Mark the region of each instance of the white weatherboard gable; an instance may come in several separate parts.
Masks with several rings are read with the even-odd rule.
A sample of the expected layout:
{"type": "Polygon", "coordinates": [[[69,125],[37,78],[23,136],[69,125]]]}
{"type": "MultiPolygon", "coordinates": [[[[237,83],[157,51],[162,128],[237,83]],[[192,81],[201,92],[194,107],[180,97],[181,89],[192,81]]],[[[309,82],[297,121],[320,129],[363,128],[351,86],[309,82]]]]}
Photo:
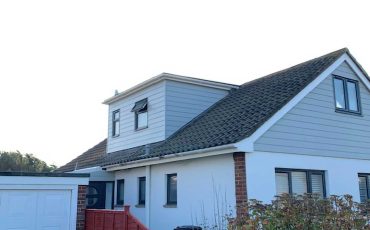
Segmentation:
{"type": "Polygon", "coordinates": [[[352,69],[357,75],[361,81],[366,87],[370,91],[370,84],[369,80],[359,68],[348,54],[344,54],[339,58],[330,66],[300,92],[282,108],[278,111],[249,137],[235,144],[236,147],[241,151],[248,152],[252,152],[255,150],[254,145],[257,140],[278,121],[286,114],[295,106],[314,89],[323,81],[337,69],[342,63],[346,62],[352,69]]]}
{"type": "Polygon", "coordinates": [[[258,139],[254,144],[255,151],[275,152],[306,155],[311,155],[370,160],[370,91],[355,73],[347,62],[344,62],[336,69],[314,89],[258,139]],[[333,80],[333,76],[339,76],[358,81],[359,91],[361,100],[360,101],[362,111],[361,115],[336,112],[333,80]]]}

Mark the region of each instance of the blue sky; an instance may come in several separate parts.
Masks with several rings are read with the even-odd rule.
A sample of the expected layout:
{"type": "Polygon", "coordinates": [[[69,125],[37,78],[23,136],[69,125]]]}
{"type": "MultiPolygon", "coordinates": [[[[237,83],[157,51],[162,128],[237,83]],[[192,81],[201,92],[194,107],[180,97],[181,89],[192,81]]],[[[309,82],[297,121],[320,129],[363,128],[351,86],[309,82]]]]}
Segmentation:
{"type": "Polygon", "coordinates": [[[62,1],[0,1],[0,150],[19,150],[25,153],[32,153],[47,162],[62,165],[105,138],[107,134],[107,107],[100,102],[113,95],[115,89],[122,91],[162,72],[166,72],[236,84],[240,84],[309,59],[347,46],[364,68],[370,71],[370,34],[368,30],[368,1],[285,1],[172,1],[83,1],[68,0],[62,1]]]}

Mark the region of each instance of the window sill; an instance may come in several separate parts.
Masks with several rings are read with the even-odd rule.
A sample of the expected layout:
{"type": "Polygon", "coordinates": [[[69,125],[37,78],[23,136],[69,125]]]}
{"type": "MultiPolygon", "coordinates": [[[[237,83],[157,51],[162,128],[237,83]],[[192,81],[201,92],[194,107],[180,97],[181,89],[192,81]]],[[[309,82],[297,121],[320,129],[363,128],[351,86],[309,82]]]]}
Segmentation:
{"type": "Polygon", "coordinates": [[[361,112],[357,112],[353,111],[353,112],[351,111],[336,109],[335,112],[345,114],[357,116],[363,117],[362,113],[361,112]]]}
{"type": "Polygon", "coordinates": [[[148,126],[145,127],[137,128],[136,127],[135,131],[139,131],[144,130],[148,128],[148,126]]]}
{"type": "Polygon", "coordinates": [[[177,208],[177,204],[166,204],[162,206],[165,208],[177,208]]]}
{"type": "Polygon", "coordinates": [[[120,136],[119,134],[117,135],[112,136],[112,138],[116,138],[120,136]]]}
{"type": "Polygon", "coordinates": [[[138,204],[134,206],[137,208],[145,208],[145,204],[138,204]]]}

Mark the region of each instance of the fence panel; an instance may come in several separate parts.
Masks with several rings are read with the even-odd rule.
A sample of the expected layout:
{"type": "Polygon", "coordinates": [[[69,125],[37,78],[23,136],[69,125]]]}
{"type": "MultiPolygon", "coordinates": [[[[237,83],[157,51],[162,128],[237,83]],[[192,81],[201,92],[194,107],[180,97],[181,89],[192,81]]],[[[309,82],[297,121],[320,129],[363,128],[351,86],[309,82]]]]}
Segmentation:
{"type": "Polygon", "coordinates": [[[87,209],[86,211],[85,230],[150,230],[144,226],[138,219],[133,216],[130,212],[129,206],[124,206],[124,211],[114,210],[109,210],[87,209]]]}

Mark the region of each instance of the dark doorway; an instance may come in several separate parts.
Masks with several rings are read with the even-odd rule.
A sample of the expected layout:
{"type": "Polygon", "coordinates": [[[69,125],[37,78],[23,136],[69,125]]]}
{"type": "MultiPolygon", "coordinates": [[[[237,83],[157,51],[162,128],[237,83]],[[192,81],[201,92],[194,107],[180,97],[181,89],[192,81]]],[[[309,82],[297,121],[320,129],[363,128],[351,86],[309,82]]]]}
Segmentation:
{"type": "Polygon", "coordinates": [[[86,207],[90,209],[105,209],[106,195],[106,182],[98,182],[90,181],[86,197],[86,207]]]}

